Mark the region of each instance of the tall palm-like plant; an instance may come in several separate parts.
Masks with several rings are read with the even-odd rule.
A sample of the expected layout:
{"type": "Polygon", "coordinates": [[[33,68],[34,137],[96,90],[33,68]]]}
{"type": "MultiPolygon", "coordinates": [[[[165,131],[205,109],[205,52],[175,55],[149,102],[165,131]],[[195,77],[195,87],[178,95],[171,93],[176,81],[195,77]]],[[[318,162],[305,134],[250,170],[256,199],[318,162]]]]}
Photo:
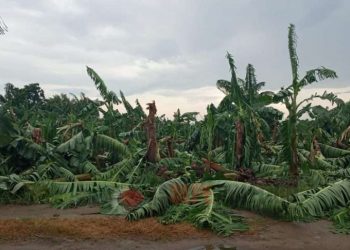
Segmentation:
{"type": "Polygon", "coordinates": [[[116,134],[115,128],[116,118],[121,116],[118,110],[114,110],[114,105],[117,105],[122,103],[122,102],[118,97],[116,93],[108,89],[105,83],[99,75],[91,68],[87,66],[87,72],[91,79],[93,80],[96,87],[99,91],[101,96],[103,99],[103,103],[105,107],[99,108],[99,112],[103,113],[105,124],[109,129],[109,132],[108,132],[110,136],[115,137],[117,133],[116,134]]]}
{"type": "Polygon", "coordinates": [[[116,94],[112,91],[108,90],[106,85],[100,76],[91,68],[87,66],[87,72],[88,74],[94,82],[97,89],[99,90],[100,94],[104,101],[108,111],[111,110],[113,110],[113,104],[120,104],[122,103],[116,94]]]}
{"type": "Polygon", "coordinates": [[[308,107],[301,108],[301,105],[315,97],[319,97],[325,99],[330,99],[329,95],[325,94],[322,96],[313,96],[300,102],[297,101],[298,96],[303,87],[318,81],[330,78],[333,79],[337,77],[336,72],[330,69],[323,67],[321,67],[307,71],[305,76],[301,78],[299,76],[299,62],[296,49],[297,43],[295,27],[292,23],[289,27],[288,40],[288,44],[292,73],[292,84],[285,89],[282,89],[276,96],[276,100],[281,100],[288,110],[288,116],[283,128],[283,153],[289,164],[290,175],[297,177],[298,173],[299,162],[297,149],[298,137],[297,126],[298,120],[308,109],[308,107]]]}
{"type": "Polygon", "coordinates": [[[258,83],[256,79],[254,67],[250,64],[247,67],[246,77],[245,81],[237,77],[235,64],[232,55],[228,53],[227,58],[230,66],[231,74],[231,81],[222,80],[218,80],[217,85],[218,89],[225,93],[226,95],[219,106],[220,111],[226,111],[234,116],[235,137],[234,140],[234,149],[233,153],[235,156],[233,165],[237,168],[248,167],[254,157],[256,157],[259,152],[259,142],[261,142],[261,119],[257,113],[258,109],[271,103],[273,94],[272,92],[263,92],[259,93],[259,91],[264,84],[263,82],[258,83]]]}

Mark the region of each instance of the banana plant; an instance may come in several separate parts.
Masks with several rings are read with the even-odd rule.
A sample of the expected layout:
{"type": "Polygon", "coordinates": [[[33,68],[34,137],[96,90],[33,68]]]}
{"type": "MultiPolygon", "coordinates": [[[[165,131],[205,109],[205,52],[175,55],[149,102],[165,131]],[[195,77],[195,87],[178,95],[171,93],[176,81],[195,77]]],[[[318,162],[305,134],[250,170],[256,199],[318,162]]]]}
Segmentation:
{"type": "Polygon", "coordinates": [[[101,96],[103,99],[103,106],[99,108],[99,111],[103,114],[105,123],[107,126],[109,130],[109,135],[113,136],[117,135],[113,128],[116,122],[117,118],[121,115],[118,110],[114,110],[114,105],[117,105],[122,103],[122,101],[120,100],[115,92],[108,90],[108,89],[105,83],[99,75],[91,68],[87,66],[87,72],[91,79],[93,80],[96,87],[99,91],[101,96]]]}
{"type": "MultiPolygon", "coordinates": [[[[191,183],[188,179],[178,178],[165,182],[157,188],[153,198],[150,202],[143,204],[137,209],[131,212],[126,216],[130,220],[137,220],[146,217],[157,216],[165,214],[166,222],[170,220],[179,221],[179,217],[181,219],[188,220],[196,225],[201,226],[202,219],[206,221],[208,226],[220,233],[221,232],[227,235],[233,232],[233,228],[225,229],[225,224],[229,223],[233,224],[238,222],[229,222],[226,214],[221,214],[216,211],[213,203],[214,195],[220,193],[216,197],[223,199],[226,205],[235,208],[244,208],[262,214],[284,219],[293,220],[302,220],[306,218],[324,216],[335,208],[340,207],[342,208],[347,207],[350,199],[350,184],[349,180],[343,180],[335,182],[323,188],[318,188],[304,191],[294,194],[287,199],[279,196],[268,191],[248,183],[224,180],[214,180],[197,183],[191,183]],[[191,206],[195,209],[200,206],[193,218],[191,206]],[[178,206],[175,214],[171,206],[178,206]],[[221,220],[214,220],[219,217],[221,220]],[[222,230],[215,230],[219,228],[222,230]]],[[[236,229],[245,230],[242,227],[237,225],[236,229]]]]}
{"type": "Polygon", "coordinates": [[[234,144],[234,148],[232,152],[234,156],[232,165],[236,168],[249,167],[253,158],[257,158],[259,155],[260,145],[262,142],[262,129],[261,129],[263,122],[257,111],[272,102],[273,93],[268,91],[258,93],[265,84],[262,82],[257,82],[254,68],[250,63],[247,67],[245,81],[237,77],[236,72],[236,68],[234,60],[231,54],[227,53],[227,57],[231,73],[231,81],[221,80],[217,80],[217,88],[223,92],[226,95],[219,105],[219,110],[226,112],[233,117],[235,131],[234,144]]]}
{"type": "Polygon", "coordinates": [[[338,147],[345,149],[349,147],[349,139],[348,141],[350,128],[349,126],[350,124],[349,110],[350,112],[350,103],[345,103],[343,104],[338,101],[337,106],[331,109],[326,108],[321,106],[316,106],[311,108],[311,109],[308,113],[313,120],[314,124],[313,126],[324,131],[329,139],[325,143],[332,143],[338,147]]]}
{"type": "Polygon", "coordinates": [[[282,151],[284,158],[288,161],[290,174],[295,180],[299,174],[299,166],[300,164],[297,151],[298,141],[298,137],[297,126],[301,116],[309,110],[311,105],[310,103],[303,107],[302,105],[315,98],[320,98],[334,101],[336,97],[332,94],[326,93],[322,95],[315,95],[301,101],[297,100],[300,91],[306,86],[324,79],[333,79],[337,77],[336,71],[323,67],[321,67],[307,71],[304,77],[299,78],[299,61],[296,49],[297,43],[295,30],[295,26],[292,24],[289,26],[288,41],[289,54],[292,72],[292,84],[287,87],[280,90],[274,98],[275,101],[281,101],[285,106],[288,111],[288,116],[282,127],[283,147],[282,151]]]}

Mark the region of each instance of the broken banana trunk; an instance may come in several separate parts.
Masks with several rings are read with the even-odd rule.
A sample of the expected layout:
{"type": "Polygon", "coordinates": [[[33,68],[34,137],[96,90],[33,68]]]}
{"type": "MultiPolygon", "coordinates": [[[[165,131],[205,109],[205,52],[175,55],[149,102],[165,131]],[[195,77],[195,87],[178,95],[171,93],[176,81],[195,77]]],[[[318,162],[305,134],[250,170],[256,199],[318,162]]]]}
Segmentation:
{"type": "Polygon", "coordinates": [[[147,108],[149,111],[148,117],[146,119],[143,125],[145,130],[147,141],[148,148],[147,149],[146,157],[147,161],[152,162],[156,162],[160,160],[158,144],[156,138],[156,116],[157,110],[156,105],[154,100],[152,103],[147,103],[147,108]]]}

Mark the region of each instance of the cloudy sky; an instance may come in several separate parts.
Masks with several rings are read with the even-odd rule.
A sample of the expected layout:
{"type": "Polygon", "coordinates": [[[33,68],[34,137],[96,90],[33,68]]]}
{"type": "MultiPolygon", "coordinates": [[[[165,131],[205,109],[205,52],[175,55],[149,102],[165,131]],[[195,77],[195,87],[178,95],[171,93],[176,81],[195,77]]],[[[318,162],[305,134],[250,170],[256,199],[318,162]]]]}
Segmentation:
{"type": "Polygon", "coordinates": [[[182,111],[204,111],[207,103],[218,103],[223,96],[214,86],[218,79],[229,79],[229,69],[225,57],[226,51],[232,53],[236,61],[239,76],[244,77],[246,64],[251,63],[255,66],[258,80],[266,82],[266,90],[277,90],[282,86],[290,83],[291,77],[287,44],[287,28],[290,23],[295,23],[298,37],[298,51],[302,72],[320,66],[330,67],[338,72],[339,79],[316,84],[302,94],[306,95],[316,90],[320,92],[326,88],[336,92],[345,99],[349,100],[350,85],[347,83],[350,78],[350,31],[350,1],[342,0],[254,0],[173,0],[127,0],[123,1],[109,0],[94,1],[82,0],[0,0],[0,15],[6,23],[9,30],[5,35],[0,37],[0,92],[3,92],[4,83],[11,82],[18,86],[39,81],[47,96],[59,93],[76,93],[84,92],[91,97],[99,96],[86,72],[85,65],[94,68],[105,81],[109,88],[117,93],[121,89],[131,102],[137,97],[144,103],[156,99],[160,113],[172,114],[178,106],[182,111]]]}

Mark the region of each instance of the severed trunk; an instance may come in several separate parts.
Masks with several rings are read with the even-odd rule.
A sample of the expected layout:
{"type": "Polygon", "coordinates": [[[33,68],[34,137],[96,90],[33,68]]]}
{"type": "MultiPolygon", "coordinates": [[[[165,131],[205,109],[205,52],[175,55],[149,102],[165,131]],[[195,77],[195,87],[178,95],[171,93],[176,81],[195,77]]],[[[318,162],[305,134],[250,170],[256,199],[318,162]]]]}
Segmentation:
{"type": "Polygon", "coordinates": [[[159,153],[158,146],[156,138],[156,125],[155,116],[157,112],[157,107],[156,109],[155,101],[152,102],[147,104],[147,108],[149,111],[148,117],[146,119],[143,125],[145,130],[147,140],[148,150],[147,148],[146,158],[149,162],[153,162],[153,163],[158,161],[160,157],[159,158],[159,153]]]}
{"type": "Polygon", "coordinates": [[[32,140],[37,144],[41,144],[43,142],[42,137],[42,132],[41,128],[34,128],[32,131],[32,140]]]}
{"type": "Polygon", "coordinates": [[[277,139],[278,125],[278,121],[276,120],[274,120],[272,131],[272,142],[275,143],[276,143],[277,139]]]}
{"type": "Polygon", "coordinates": [[[314,136],[312,140],[311,148],[310,153],[309,159],[312,165],[316,164],[315,163],[315,161],[316,157],[317,157],[321,154],[321,150],[316,136],[314,136]]]}
{"type": "Polygon", "coordinates": [[[173,137],[171,136],[167,137],[165,139],[167,147],[168,155],[169,158],[173,158],[175,156],[175,152],[173,146],[173,137]]]}
{"type": "Polygon", "coordinates": [[[238,168],[238,169],[242,167],[243,156],[244,144],[243,146],[244,140],[244,125],[242,121],[241,120],[237,120],[235,123],[236,131],[235,149],[236,163],[236,168],[238,168]]]}

